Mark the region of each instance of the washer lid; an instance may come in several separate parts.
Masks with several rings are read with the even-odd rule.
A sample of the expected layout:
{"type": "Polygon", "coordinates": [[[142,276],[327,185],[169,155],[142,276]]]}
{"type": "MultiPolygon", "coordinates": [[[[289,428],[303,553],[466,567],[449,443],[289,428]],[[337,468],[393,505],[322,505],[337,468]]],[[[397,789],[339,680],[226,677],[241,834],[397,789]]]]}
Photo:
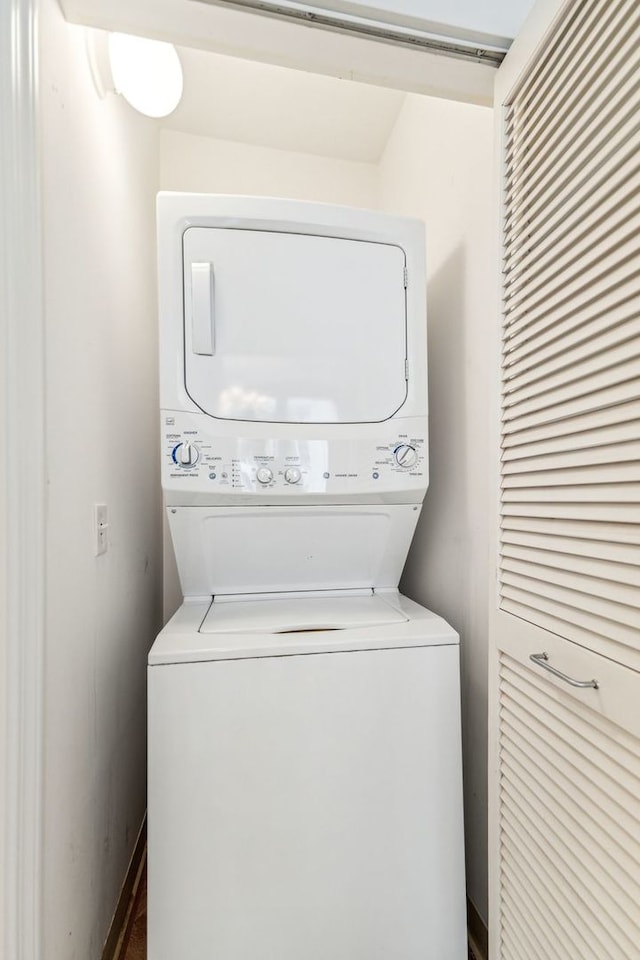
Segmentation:
{"type": "Polygon", "coordinates": [[[159,635],[149,654],[149,665],[185,664],[273,657],[450,645],[457,646],[460,640],[454,630],[440,617],[393,590],[381,596],[352,596],[341,598],[334,595],[318,598],[302,597],[297,600],[279,597],[272,600],[248,598],[242,601],[215,603],[206,598],[186,600],[159,635]],[[306,599],[313,599],[323,606],[322,622],[326,624],[331,619],[342,624],[344,628],[330,629],[309,628],[298,632],[270,633],[264,630],[266,619],[271,616],[271,626],[280,629],[294,622],[291,617],[278,617],[268,613],[271,603],[273,611],[282,610],[281,599],[293,610],[312,610],[306,599]],[[244,632],[203,632],[204,622],[215,623],[218,616],[229,625],[236,616],[244,632]],[[360,623],[369,622],[367,626],[346,625],[347,609],[358,615],[360,623]],[[256,629],[256,614],[261,618],[261,627],[256,629]],[[243,616],[242,609],[251,611],[251,616],[243,616]]]}
{"type": "Polygon", "coordinates": [[[360,628],[407,622],[408,617],[380,597],[371,594],[366,596],[286,598],[245,601],[214,601],[200,628],[202,634],[276,634],[342,630],[349,628],[360,628]]]}

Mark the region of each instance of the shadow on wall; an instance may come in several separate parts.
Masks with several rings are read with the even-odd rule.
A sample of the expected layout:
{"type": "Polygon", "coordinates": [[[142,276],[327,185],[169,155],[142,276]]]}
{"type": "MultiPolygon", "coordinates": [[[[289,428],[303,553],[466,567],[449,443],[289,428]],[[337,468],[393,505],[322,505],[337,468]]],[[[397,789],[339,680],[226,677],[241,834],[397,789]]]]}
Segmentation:
{"type": "Polygon", "coordinates": [[[444,617],[461,635],[462,729],[465,793],[465,826],[467,838],[467,875],[482,915],[486,915],[487,664],[489,573],[489,519],[490,491],[486,484],[489,466],[490,386],[490,364],[484,315],[486,305],[465,302],[470,267],[464,246],[459,246],[430,281],[428,293],[428,338],[430,457],[430,485],[400,586],[403,593],[444,617]]]}
{"type": "Polygon", "coordinates": [[[164,624],[168,621],[182,604],[183,598],[179,577],[178,569],[167,517],[166,507],[163,499],[163,610],[164,624]]]}
{"type": "Polygon", "coordinates": [[[466,333],[464,326],[465,252],[462,246],[455,250],[429,282],[428,295],[428,368],[430,481],[422,512],[400,584],[402,592],[445,618],[463,635],[466,631],[467,596],[469,585],[467,546],[467,445],[465,433],[465,413],[467,398],[467,385],[465,373],[466,333]]]}

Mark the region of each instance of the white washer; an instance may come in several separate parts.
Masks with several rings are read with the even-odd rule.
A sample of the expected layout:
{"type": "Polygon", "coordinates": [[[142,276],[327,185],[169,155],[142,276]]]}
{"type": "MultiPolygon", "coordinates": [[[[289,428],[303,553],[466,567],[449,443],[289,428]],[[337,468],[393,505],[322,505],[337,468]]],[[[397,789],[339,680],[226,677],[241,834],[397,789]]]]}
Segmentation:
{"type": "Polygon", "coordinates": [[[459,693],[458,636],[442,619],[397,594],[397,588],[428,483],[424,226],[373,212],[280,200],[169,194],[158,201],[162,484],[185,603],[159,636],[149,656],[149,960],[466,960],[459,693]]]}
{"type": "Polygon", "coordinates": [[[314,598],[185,603],[160,637],[150,656],[149,697],[151,744],[149,763],[149,960],[328,960],[462,960],[466,955],[460,737],[458,637],[443,620],[396,593],[314,598]]]}

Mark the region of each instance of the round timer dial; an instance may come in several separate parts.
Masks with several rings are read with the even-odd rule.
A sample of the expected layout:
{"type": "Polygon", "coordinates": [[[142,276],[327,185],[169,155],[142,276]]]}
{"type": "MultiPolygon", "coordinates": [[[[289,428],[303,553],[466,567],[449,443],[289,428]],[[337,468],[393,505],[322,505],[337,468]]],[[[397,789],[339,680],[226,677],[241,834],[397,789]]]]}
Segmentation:
{"type": "Polygon", "coordinates": [[[192,468],[199,462],[200,454],[198,447],[193,443],[189,441],[185,441],[178,444],[173,451],[173,459],[177,466],[186,469],[192,468]]]}
{"type": "Polygon", "coordinates": [[[408,469],[412,467],[417,463],[418,455],[415,447],[409,444],[399,444],[394,450],[394,458],[398,466],[408,469]]]}
{"type": "Polygon", "coordinates": [[[273,473],[271,469],[267,467],[259,467],[256,472],[256,477],[258,482],[264,485],[269,484],[273,479],[273,473]]]}

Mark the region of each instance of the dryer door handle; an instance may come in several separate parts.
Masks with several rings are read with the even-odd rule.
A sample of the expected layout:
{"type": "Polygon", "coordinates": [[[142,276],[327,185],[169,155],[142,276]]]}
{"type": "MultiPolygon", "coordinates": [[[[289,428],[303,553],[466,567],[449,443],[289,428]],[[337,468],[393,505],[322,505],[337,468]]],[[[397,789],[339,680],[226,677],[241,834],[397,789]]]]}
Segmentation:
{"type": "Polygon", "coordinates": [[[214,283],[213,264],[209,262],[191,262],[191,289],[192,353],[211,356],[215,353],[214,294],[214,283]]]}

